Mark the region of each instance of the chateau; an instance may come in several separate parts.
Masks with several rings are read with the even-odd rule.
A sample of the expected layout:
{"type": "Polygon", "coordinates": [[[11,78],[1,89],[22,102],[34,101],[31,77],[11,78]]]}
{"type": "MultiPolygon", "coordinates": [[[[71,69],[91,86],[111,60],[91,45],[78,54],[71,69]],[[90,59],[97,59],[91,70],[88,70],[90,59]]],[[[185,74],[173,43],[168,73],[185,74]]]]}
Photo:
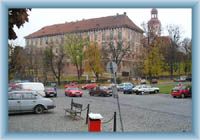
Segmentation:
{"type": "MultiPolygon", "coordinates": [[[[111,16],[89,19],[82,19],[81,21],[71,22],[67,22],[43,27],[39,30],[25,37],[26,43],[26,48],[31,47],[42,48],[46,47],[49,43],[60,44],[64,44],[64,38],[66,34],[74,33],[78,34],[82,36],[87,36],[91,42],[96,42],[100,48],[107,47],[112,37],[112,39],[116,44],[118,40],[122,40],[124,44],[130,46],[130,51],[125,56],[122,61],[118,70],[119,75],[124,72],[129,74],[127,75],[134,75],[132,68],[137,60],[137,56],[142,51],[143,45],[141,41],[143,38],[143,30],[138,27],[134,22],[129,19],[125,12],[122,15],[118,14],[111,16]]],[[[77,74],[73,66],[69,64],[65,67],[69,67],[64,70],[64,73],[69,74],[77,74]]]]}

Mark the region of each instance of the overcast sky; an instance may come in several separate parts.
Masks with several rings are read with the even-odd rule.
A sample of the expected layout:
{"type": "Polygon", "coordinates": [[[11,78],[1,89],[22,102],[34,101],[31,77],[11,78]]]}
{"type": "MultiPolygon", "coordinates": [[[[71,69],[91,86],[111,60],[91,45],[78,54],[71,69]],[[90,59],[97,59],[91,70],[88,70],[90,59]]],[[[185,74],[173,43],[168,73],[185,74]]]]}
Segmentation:
{"type": "MultiPolygon", "coordinates": [[[[24,26],[19,29],[15,28],[18,37],[19,38],[14,41],[11,42],[16,45],[25,46],[25,43],[24,36],[28,35],[40,29],[45,26],[60,23],[62,23],[86,19],[101,17],[116,15],[117,13],[122,14],[126,11],[127,16],[137,25],[140,27],[142,22],[146,22],[146,23],[150,20],[151,16],[150,11],[151,13],[151,9],[147,8],[143,9],[139,8],[121,8],[109,9],[111,8],[103,9],[104,8],[96,9],[86,8],[78,9],[72,8],[60,9],[62,8],[56,9],[49,9],[51,8],[45,9],[33,8],[29,13],[29,22],[25,23],[24,26]]],[[[162,35],[166,35],[168,34],[166,30],[165,30],[167,25],[172,24],[180,26],[182,33],[182,38],[186,37],[191,38],[192,33],[192,11],[189,7],[188,9],[182,8],[169,8],[157,8],[158,12],[158,18],[161,22],[162,28],[162,35]]]]}

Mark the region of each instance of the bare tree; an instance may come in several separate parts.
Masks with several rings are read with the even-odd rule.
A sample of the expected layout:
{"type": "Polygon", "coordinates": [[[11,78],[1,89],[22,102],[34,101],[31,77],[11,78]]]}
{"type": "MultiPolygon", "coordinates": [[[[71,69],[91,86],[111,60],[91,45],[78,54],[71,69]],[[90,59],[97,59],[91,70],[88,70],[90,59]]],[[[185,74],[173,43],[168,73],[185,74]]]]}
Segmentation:
{"type": "Polygon", "coordinates": [[[181,45],[182,43],[182,47],[183,47],[185,52],[184,63],[185,66],[184,71],[186,75],[191,74],[192,60],[192,43],[191,39],[187,38],[186,38],[182,41],[181,45]]]}
{"type": "Polygon", "coordinates": [[[169,34],[171,40],[170,44],[171,43],[168,49],[168,56],[167,60],[170,68],[170,76],[172,80],[174,76],[174,70],[177,59],[176,56],[176,52],[178,51],[178,47],[180,42],[178,41],[180,41],[181,31],[179,26],[177,25],[168,25],[167,28],[167,30],[169,34]]]}
{"type": "Polygon", "coordinates": [[[122,39],[122,34],[119,30],[118,34],[118,38],[114,39],[113,32],[110,33],[110,40],[106,42],[108,43],[103,47],[102,46],[102,51],[105,59],[106,56],[108,61],[109,59],[110,61],[110,59],[116,63],[118,67],[119,68],[120,68],[120,64],[126,55],[130,53],[130,42],[124,41],[122,39]]]}
{"type": "Polygon", "coordinates": [[[57,46],[51,43],[52,44],[49,44],[46,48],[44,52],[45,56],[44,54],[44,62],[46,66],[50,66],[52,72],[56,79],[58,83],[58,85],[60,85],[61,79],[61,72],[63,71],[64,65],[64,56],[65,58],[64,46],[60,45],[57,46]]]}

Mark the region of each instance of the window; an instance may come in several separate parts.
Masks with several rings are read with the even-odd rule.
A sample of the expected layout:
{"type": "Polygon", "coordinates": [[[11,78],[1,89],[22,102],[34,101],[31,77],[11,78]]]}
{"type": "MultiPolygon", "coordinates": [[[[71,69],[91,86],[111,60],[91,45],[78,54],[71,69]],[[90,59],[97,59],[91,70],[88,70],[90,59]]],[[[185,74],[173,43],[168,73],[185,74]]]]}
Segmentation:
{"type": "Polygon", "coordinates": [[[11,100],[20,100],[21,98],[21,94],[17,93],[10,93],[8,99],[11,100]]]}
{"type": "Polygon", "coordinates": [[[120,29],[118,32],[118,39],[121,40],[122,40],[122,31],[120,29]]]}
{"type": "Polygon", "coordinates": [[[97,41],[98,33],[97,31],[94,31],[95,43],[97,41]]]}
{"type": "Polygon", "coordinates": [[[31,93],[24,93],[22,97],[23,99],[28,100],[36,99],[36,96],[31,93]]]}
{"type": "Polygon", "coordinates": [[[110,34],[110,40],[113,40],[114,36],[114,31],[115,30],[111,29],[110,34]]]}
{"type": "Polygon", "coordinates": [[[102,41],[103,43],[106,39],[105,35],[105,31],[102,31],[102,41]]]}

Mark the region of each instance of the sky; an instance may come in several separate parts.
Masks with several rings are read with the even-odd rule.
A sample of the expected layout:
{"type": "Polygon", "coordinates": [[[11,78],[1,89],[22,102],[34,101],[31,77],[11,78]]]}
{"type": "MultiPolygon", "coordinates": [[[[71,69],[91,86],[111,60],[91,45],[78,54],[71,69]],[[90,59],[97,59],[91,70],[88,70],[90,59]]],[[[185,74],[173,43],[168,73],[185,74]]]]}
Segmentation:
{"type": "MultiPolygon", "coordinates": [[[[13,45],[25,46],[25,41],[24,37],[40,29],[45,26],[61,23],[69,22],[74,21],[85,19],[95,18],[109,16],[113,16],[117,14],[122,14],[126,11],[126,14],[135,24],[141,28],[142,28],[141,25],[144,21],[146,23],[150,20],[151,16],[151,8],[116,8],[106,8],[108,9],[102,8],[78,8],[80,9],[72,8],[67,8],[63,9],[59,8],[55,9],[47,8],[39,9],[41,8],[33,8],[29,13],[29,22],[26,22],[19,30],[16,26],[14,29],[17,34],[18,38],[14,41],[10,41],[10,43],[15,44],[13,45]]],[[[185,38],[192,38],[192,9],[190,8],[157,8],[158,12],[158,19],[160,20],[162,28],[162,35],[168,35],[166,28],[167,25],[177,25],[180,27],[181,31],[181,35],[182,39],[185,38]]]]}

